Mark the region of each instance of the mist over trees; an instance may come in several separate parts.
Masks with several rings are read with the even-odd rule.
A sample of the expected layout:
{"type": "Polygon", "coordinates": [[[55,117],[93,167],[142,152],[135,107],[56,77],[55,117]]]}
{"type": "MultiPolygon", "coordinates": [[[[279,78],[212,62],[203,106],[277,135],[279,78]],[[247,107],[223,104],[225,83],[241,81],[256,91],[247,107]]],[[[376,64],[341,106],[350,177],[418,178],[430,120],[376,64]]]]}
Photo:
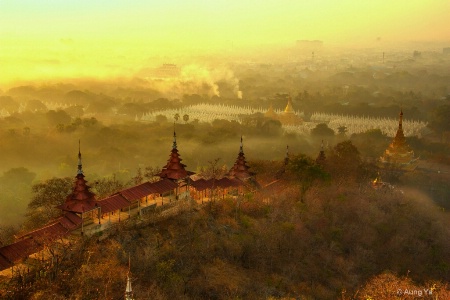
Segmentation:
{"type": "Polygon", "coordinates": [[[314,58],[294,49],[287,49],[269,59],[249,60],[242,58],[215,66],[181,65],[178,75],[165,77],[145,66],[134,78],[103,80],[76,79],[11,86],[0,90],[0,245],[11,243],[16,235],[41,227],[60,213],[55,207],[63,202],[72,187],[77,168],[78,141],[81,140],[84,175],[99,199],[147,180],[154,181],[169,155],[175,129],[180,155],[187,168],[207,178],[223,175],[234,163],[242,135],[247,159],[262,184],[275,183],[262,191],[243,195],[240,206],[231,197],[158,223],[132,220],[111,229],[110,238],[78,239],[64,246],[64,259],[48,269],[49,276],[39,277],[30,286],[14,282],[13,296],[40,300],[51,291],[57,299],[72,297],[85,299],[122,297],[126,275],[127,254],[131,254],[136,293],[141,298],[170,299],[279,299],[286,297],[313,299],[362,299],[366,295],[376,299],[393,295],[380,292],[380,287],[404,284],[418,288],[433,286],[442,298],[448,296],[450,237],[448,229],[450,150],[450,59],[434,51],[413,59],[411,53],[395,52],[384,62],[376,50],[354,53],[317,52],[314,58]],[[392,141],[393,132],[388,137],[379,127],[351,135],[343,123],[335,132],[326,122],[315,122],[306,133],[286,132],[281,121],[272,119],[259,112],[241,116],[239,121],[216,119],[207,124],[182,111],[183,107],[203,103],[267,109],[284,110],[289,96],[305,122],[316,112],[364,117],[397,119],[401,109],[407,119],[427,122],[427,129],[419,136],[407,136],[408,143],[422,162],[421,167],[411,172],[380,168],[377,161],[392,141]],[[174,116],[157,115],[154,122],[144,122],[143,114],[179,108],[174,116]],[[379,175],[394,188],[379,190],[371,189],[370,182],[379,175]],[[322,149],[326,158],[323,162],[316,159],[322,149]],[[288,163],[284,165],[287,144],[290,152],[288,163]]]}

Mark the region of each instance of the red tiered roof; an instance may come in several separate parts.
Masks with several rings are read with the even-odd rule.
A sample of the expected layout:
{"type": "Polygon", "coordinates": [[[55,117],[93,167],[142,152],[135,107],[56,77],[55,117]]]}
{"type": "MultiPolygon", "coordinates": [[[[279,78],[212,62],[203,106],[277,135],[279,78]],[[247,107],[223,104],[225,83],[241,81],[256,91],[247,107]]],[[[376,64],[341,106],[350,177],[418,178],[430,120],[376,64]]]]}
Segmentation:
{"type": "Polygon", "coordinates": [[[78,159],[78,171],[75,179],[73,191],[70,195],[67,196],[65,203],[57,207],[63,210],[77,213],[81,213],[89,211],[97,207],[97,204],[95,198],[95,194],[90,191],[90,186],[86,185],[87,181],[83,178],[85,177],[82,170],[81,158],[81,154],[79,150],[78,159]]]}
{"type": "Polygon", "coordinates": [[[228,173],[229,176],[237,178],[241,180],[246,180],[250,178],[254,175],[254,173],[249,171],[250,167],[247,164],[243,150],[243,145],[242,138],[241,136],[241,141],[240,150],[237,158],[235,163],[228,173]]]}
{"type": "Polygon", "coordinates": [[[177,149],[176,137],[176,133],[174,131],[174,137],[172,149],[169,158],[165,167],[164,166],[159,176],[162,178],[177,180],[183,179],[195,173],[188,171],[184,168],[187,166],[183,164],[177,149]]]}

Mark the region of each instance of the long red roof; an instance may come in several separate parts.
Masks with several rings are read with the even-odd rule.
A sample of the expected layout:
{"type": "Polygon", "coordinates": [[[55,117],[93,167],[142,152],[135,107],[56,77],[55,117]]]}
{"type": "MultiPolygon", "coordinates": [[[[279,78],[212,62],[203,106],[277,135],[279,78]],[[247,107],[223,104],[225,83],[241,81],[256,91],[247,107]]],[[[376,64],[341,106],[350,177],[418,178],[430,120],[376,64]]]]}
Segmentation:
{"type": "Polygon", "coordinates": [[[159,181],[151,183],[150,189],[154,192],[152,193],[157,193],[162,194],[168,192],[177,188],[178,186],[176,183],[168,179],[164,179],[159,181]]]}
{"type": "Polygon", "coordinates": [[[119,192],[120,194],[130,201],[140,199],[153,193],[154,193],[153,189],[151,188],[151,184],[150,182],[146,182],[130,188],[128,188],[119,192]]]}
{"type": "Polygon", "coordinates": [[[208,189],[218,188],[222,188],[235,187],[243,185],[243,184],[240,180],[227,178],[228,177],[224,177],[220,179],[210,179],[206,180],[202,178],[198,180],[192,182],[191,185],[198,191],[202,191],[208,189]]]}
{"type": "Polygon", "coordinates": [[[1,260],[3,261],[0,271],[11,267],[11,265],[8,266],[8,262],[12,264],[20,261],[26,258],[30,255],[42,249],[42,245],[38,244],[36,240],[30,237],[31,238],[26,238],[14,243],[0,248],[0,257],[5,258],[1,260]]]}
{"type": "Polygon", "coordinates": [[[11,262],[4,256],[0,253],[0,271],[3,270],[7,269],[13,266],[13,263],[11,262]]]}
{"type": "Polygon", "coordinates": [[[130,206],[131,203],[125,198],[120,194],[116,194],[97,202],[101,208],[101,212],[103,213],[107,213],[121,209],[130,206]]]}

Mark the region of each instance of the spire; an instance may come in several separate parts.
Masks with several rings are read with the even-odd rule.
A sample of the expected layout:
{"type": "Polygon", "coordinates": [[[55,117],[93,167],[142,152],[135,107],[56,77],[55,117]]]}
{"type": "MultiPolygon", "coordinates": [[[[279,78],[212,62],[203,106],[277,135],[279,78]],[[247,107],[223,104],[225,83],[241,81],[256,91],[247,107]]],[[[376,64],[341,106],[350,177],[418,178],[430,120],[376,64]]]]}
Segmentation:
{"type": "Polygon", "coordinates": [[[90,191],[90,187],[85,179],[82,168],[81,151],[80,140],[79,142],[78,165],[77,176],[76,174],[72,192],[66,198],[65,202],[57,207],[65,211],[70,211],[76,213],[82,213],[94,209],[97,205],[95,198],[95,194],[90,191]]]}
{"type": "Polygon", "coordinates": [[[246,162],[244,153],[243,148],[243,139],[241,135],[241,137],[240,150],[238,154],[238,156],[235,163],[228,173],[228,175],[232,177],[236,177],[242,180],[246,180],[253,176],[254,174],[255,173],[249,171],[249,167],[246,162]]]}
{"type": "Polygon", "coordinates": [[[414,170],[418,163],[418,158],[414,158],[414,153],[409,146],[406,141],[403,130],[402,126],[403,120],[403,112],[401,108],[399,116],[399,125],[395,136],[392,142],[385,151],[384,155],[379,159],[384,165],[387,164],[395,166],[405,170],[414,170]]]}
{"type": "Polygon", "coordinates": [[[131,269],[130,262],[130,255],[129,258],[129,267],[127,275],[127,281],[125,293],[125,300],[133,300],[133,293],[131,285],[130,270],[131,269]]]}
{"type": "Polygon", "coordinates": [[[80,139],[79,141],[79,146],[78,161],[78,168],[77,175],[83,175],[82,164],[81,156],[81,152],[80,139]]]}
{"type": "Polygon", "coordinates": [[[286,149],[286,153],[284,161],[285,165],[287,165],[289,161],[289,147],[287,144],[286,149]]]}
{"type": "Polygon", "coordinates": [[[240,146],[240,150],[239,153],[243,153],[243,138],[241,134],[240,146]]]}
{"type": "Polygon", "coordinates": [[[324,150],[324,143],[322,139],[321,145],[321,149],[317,158],[316,159],[316,163],[319,164],[323,164],[325,162],[326,158],[324,150]]]}
{"type": "Polygon", "coordinates": [[[397,132],[393,142],[393,146],[396,148],[402,148],[406,146],[406,141],[402,127],[403,117],[403,113],[402,108],[399,115],[399,124],[397,132]]]}
{"type": "Polygon", "coordinates": [[[288,98],[288,102],[286,107],[284,111],[286,113],[295,113],[292,103],[292,100],[290,95],[288,98]]]}
{"type": "Polygon", "coordinates": [[[185,170],[186,165],[180,162],[183,160],[180,158],[180,154],[178,152],[176,138],[176,133],[174,128],[172,149],[171,151],[166,166],[163,167],[161,173],[158,175],[162,178],[176,180],[184,179],[195,173],[185,170]]]}
{"type": "Polygon", "coordinates": [[[175,149],[177,149],[176,135],[175,128],[175,124],[174,122],[174,127],[173,140],[173,144],[172,148],[175,149]]]}

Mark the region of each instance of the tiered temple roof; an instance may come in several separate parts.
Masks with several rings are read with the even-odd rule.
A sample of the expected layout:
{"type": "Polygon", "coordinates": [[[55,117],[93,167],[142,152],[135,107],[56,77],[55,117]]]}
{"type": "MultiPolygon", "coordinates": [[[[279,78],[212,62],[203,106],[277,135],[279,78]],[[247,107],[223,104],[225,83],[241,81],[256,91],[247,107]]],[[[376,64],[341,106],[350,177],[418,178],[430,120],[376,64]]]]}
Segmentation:
{"type": "Polygon", "coordinates": [[[185,169],[186,165],[180,162],[183,160],[181,159],[177,149],[176,134],[174,130],[173,139],[173,143],[171,152],[168,160],[166,166],[162,170],[159,176],[163,179],[179,180],[187,178],[189,176],[194,174],[194,172],[188,171],[185,169]]]}
{"type": "Polygon", "coordinates": [[[64,203],[57,208],[63,209],[61,210],[66,211],[77,213],[83,213],[95,209],[98,205],[95,198],[95,194],[90,191],[90,186],[87,185],[87,182],[84,178],[83,169],[82,171],[81,153],[79,149],[78,158],[78,169],[77,174],[75,177],[74,187],[72,193],[68,195],[64,203]]]}
{"type": "Polygon", "coordinates": [[[254,173],[249,171],[250,167],[247,164],[244,153],[243,148],[243,140],[241,135],[240,151],[234,165],[233,166],[228,173],[229,176],[232,177],[239,179],[243,181],[244,181],[251,178],[251,177],[255,175],[254,173]]]}
{"type": "Polygon", "coordinates": [[[394,165],[402,169],[409,170],[414,170],[418,163],[418,158],[414,158],[414,153],[409,146],[406,141],[403,130],[402,125],[403,117],[403,113],[404,112],[400,111],[399,118],[399,125],[394,139],[390,145],[389,145],[384,154],[379,160],[384,164],[389,165],[389,164],[394,165]]]}

